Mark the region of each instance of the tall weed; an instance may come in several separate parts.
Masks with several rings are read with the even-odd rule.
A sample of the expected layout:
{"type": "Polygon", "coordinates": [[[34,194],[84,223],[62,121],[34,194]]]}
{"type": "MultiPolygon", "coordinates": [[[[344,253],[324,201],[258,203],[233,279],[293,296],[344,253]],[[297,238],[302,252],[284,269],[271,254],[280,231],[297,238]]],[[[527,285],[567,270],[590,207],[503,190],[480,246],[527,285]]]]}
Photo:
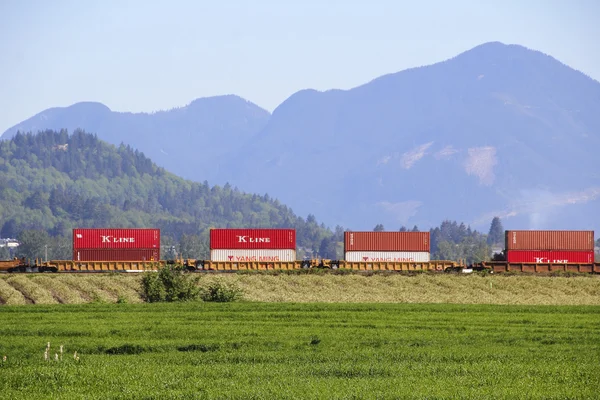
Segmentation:
{"type": "Polygon", "coordinates": [[[201,289],[201,297],[203,301],[210,302],[231,302],[236,301],[242,298],[243,291],[234,283],[230,282],[216,281],[201,289]]]}
{"type": "Polygon", "coordinates": [[[168,265],[160,269],[158,273],[150,272],[146,272],[142,278],[142,286],[144,299],[148,302],[168,302],[197,300],[200,296],[200,290],[197,285],[198,277],[195,278],[185,272],[182,267],[172,265],[168,265]]]}

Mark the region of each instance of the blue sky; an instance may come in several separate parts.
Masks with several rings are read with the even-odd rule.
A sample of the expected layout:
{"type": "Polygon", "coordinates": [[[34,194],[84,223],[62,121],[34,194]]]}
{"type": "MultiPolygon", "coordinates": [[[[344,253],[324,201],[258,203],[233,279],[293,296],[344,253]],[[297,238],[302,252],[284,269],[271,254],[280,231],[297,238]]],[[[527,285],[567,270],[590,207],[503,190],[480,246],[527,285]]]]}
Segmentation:
{"type": "Polygon", "coordinates": [[[163,1],[141,0],[0,0],[0,133],[46,108],[69,105],[81,101],[99,101],[116,111],[148,112],[182,106],[196,98],[224,94],[237,94],[271,111],[296,91],[307,88],[322,90],[334,88],[347,89],[364,83],[381,75],[444,60],[485,42],[498,41],[522,45],[548,54],[600,81],[600,2],[593,0],[477,0],[434,1],[368,0],[288,1],[278,0],[163,1]]]}

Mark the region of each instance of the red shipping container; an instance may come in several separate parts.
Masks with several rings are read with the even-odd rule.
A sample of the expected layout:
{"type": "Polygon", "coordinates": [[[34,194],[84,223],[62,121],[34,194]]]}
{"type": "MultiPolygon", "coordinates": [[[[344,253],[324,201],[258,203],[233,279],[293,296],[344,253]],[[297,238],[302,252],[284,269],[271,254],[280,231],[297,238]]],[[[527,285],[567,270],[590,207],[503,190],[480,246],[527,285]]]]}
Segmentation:
{"type": "Polygon", "coordinates": [[[556,264],[573,263],[581,263],[585,264],[594,262],[594,251],[552,251],[518,250],[510,250],[506,252],[507,263],[530,263],[545,264],[552,263],[556,264]]]}
{"type": "Polygon", "coordinates": [[[127,228],[123,229],[119,228],[115,229],[111,228],[89,229],[73,229],[73,249],[149,249],[160,248],[160,229],[131,229],[127,228]]]}
{"type": "Polygon", "coordinates": [[[354,232],[346,231],[344,234],[344,244],[345,252],[352,251],[387,251],[430,252],[430,232],[375,232],[371,231],[361,232],[354,232]]]}
{"type": "Polygon", "coordinates": [[[542,231],[538,230],[514,231],[505,231],[505,250],[561,250],[584,251],[594,251],[594,231],[563,231],[551,230],[542,231]]]}
{"type": "Polygon", "coordinates": [[[294,229],[210,229],[210,249],[296,249],[296,233],[294,229]]]}
{"type": "Polygon", "coordinates": [[[157,248],[153,249],[73,249],[73,260],[78,261],[160,261],[160,250],[157,248]]]}

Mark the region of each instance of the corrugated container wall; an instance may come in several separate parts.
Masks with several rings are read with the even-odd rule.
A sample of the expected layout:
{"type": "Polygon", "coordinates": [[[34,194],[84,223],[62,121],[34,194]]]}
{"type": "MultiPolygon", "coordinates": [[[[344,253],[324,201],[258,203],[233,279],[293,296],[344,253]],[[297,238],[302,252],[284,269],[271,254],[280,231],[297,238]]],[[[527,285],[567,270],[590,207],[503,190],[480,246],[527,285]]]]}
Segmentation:
{"type": "Polygon", "coordinates": [[[537,230],[519,231],[514,230],[505,232],[505,250],[561,250],[590,251],[594,251],[594,231],[545,231],[537,230]]]}
{"type": "Polygon", "coordinates": [[[277,249],[273,250],[263,249],[251,249],[247,250],[233,249],[212,249],[210,252],[211,261],[229,261],[236,262],[259,261],[267,262],[290,261],[296,261],[296,250],[286,249],[277,249]]]}
{"type": "Polygon", "coordinates": [[[73,260],[78,261],[160,261],[160,251],[157,247],[156,249],[73,249],[73,260]]]}
{"type": "Polygon", "coordinates": [[[160,229],[154,229],[105,228],[95,229],[89,229],[73,229],[73,249],[156,249],[160,248],[160,229]]]}
{"type": "Polygon", "coordinates": [[[296,233],[294,229],[210,229],[210,249],[269,249],[273,250],[278,249],[296,249],[296,233]]]}
{"type": "Polygon", "coordinates": [[[510,250],[505,253],[508,263],[541,263],[545,264],[550,263],[560,264],[567,263],[594,263],[594,251],[543,251],[521,250],[510,250]]]}
{"type": "Polygon", "coordinates": [[[345,252],[345,261],[358,262],[430,262],[430,252],[384,252],[362,251],[352,251],[350,252],[345,252]]]}
{"type": "Polygon", "coordinates": [[[354,232],[346,231],[344,234],[344,246],[345,252],[352,251],[398,251],[421,252],[430,252],[430,232],[424,232],[354,232]]]}

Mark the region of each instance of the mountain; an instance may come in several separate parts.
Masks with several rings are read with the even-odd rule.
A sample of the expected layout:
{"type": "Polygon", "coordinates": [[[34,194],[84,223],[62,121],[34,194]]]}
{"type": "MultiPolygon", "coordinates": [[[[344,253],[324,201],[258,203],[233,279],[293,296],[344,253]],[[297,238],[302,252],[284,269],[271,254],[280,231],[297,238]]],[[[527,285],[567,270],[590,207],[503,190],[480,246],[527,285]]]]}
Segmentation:
{"type": "Polygon", "coordinates": [[[600,147],[600,83],[544,54],[521,46],[495,42],[484,44],[443,62],[386,75],[353,89],[325,91],[303,90],[294,94],[275,109],[266,127],[246,146],[229,159],[236,161],[223,168],[231,172],[229,183],[258,192],[268,191],[301,214],[311,212],[326,223],[337,224],[353,229],[371,229],[380,222],[389,230],[396,230],[400,225],[429,227],[446,218],[467,222],[479,229],[489,228],[493,216],[501,216],[507,229],[600,229],[600,169],[597,158],[600,147]]]}
{"type": "MultiPolygon", "coordinates": [[[[182,179],[159,167],[140,152],[124,145],[117,147],[101,141],[94,135],[78,130],[70,135],[66,130],[56,131],[47,130],[34,134],[16,134],[12,139],[0,141],[0,237],[14,238],[30,230],[41,230],[60,240],[61,246],[50,244],[50,258],[70,257],[72,228],[101,227],[151,227],[161,229],[161,241],[164,246],[178,245],[183,256],[208,258],[208,233],[210,227],[263,227],[296,228],[300,257],[305,250],[321,249],[324,238],[328,244],[333,239],[333,233],[318,224],[315,218],[303,219],[295,215],[291,209],[268,196],[244,193],[228,185],[210,187],[207,183],[201,184],[182,179]]],[[[37,250],[45,247],[39,242],[46,239],[39,237],[37,250]]],[[[42,257],[43,253],[29,256],[42,257]]],[[[341,240],[340,233],[334,240],[341,240]]]]}
{"type": "Polygon", "coordinates": [[[202,105],[151,115],[116,114],[98,105],[81,104],[65,110],[48,110],[3,134],[2,138],[18,130],[83,127],[111,143],[124,142],[152,157],[160,165],[190,180],[232,184],[249,193],[267,193],[293,208],[300,215],[312,214],[329,226],[340,225],[353,230],[370,230],[379,223],[389,230],[396,230],[402,225],[427,229],[446,219],[462,221],[486,232],[494,216],[501,216],[505,229],[600,229],[600,169],[596,158],[600,143],[600,83],[545,54],[522,46],[488,42],[442,62],[385,75],[350,90],[302,90],[289,97],[271,114],[237,97],[203,99],[202,105]],[[175,129],[186,114],[200,126],[219,127],[223,129],[175,129]],[[231,105],[202,112],[208,104],[231,105]],[[171,124],[154,122],[157,118],[170,119],[171,124]],[[94,114],[77,110],[81,108],[94,108],[94,114]],[[106,120],[120,124],[99,123],[106,120]]]}
{"type": "Polygon", "coordinates": [[[47,109],[9,129],[0,136],[1,139],[10,139],[18,132],[34,132],[47,129],[57,130],[66,129],[70,132],[79,129],[96,133],[99,138],[109,143],[117,145],[121,143],[130,144],[150,158],[158,165],[179,176],[201,182],[205,180],[212,182],[220,180],[219,167],[231,151],[236,151],[241,145],[265,126],[271,113],[235,95],[228,95],[197,99],[184,107],[152,113],[136,113],[114,112],[101,103],[91,102],[81,102],[68,107],[47,109]]]}

